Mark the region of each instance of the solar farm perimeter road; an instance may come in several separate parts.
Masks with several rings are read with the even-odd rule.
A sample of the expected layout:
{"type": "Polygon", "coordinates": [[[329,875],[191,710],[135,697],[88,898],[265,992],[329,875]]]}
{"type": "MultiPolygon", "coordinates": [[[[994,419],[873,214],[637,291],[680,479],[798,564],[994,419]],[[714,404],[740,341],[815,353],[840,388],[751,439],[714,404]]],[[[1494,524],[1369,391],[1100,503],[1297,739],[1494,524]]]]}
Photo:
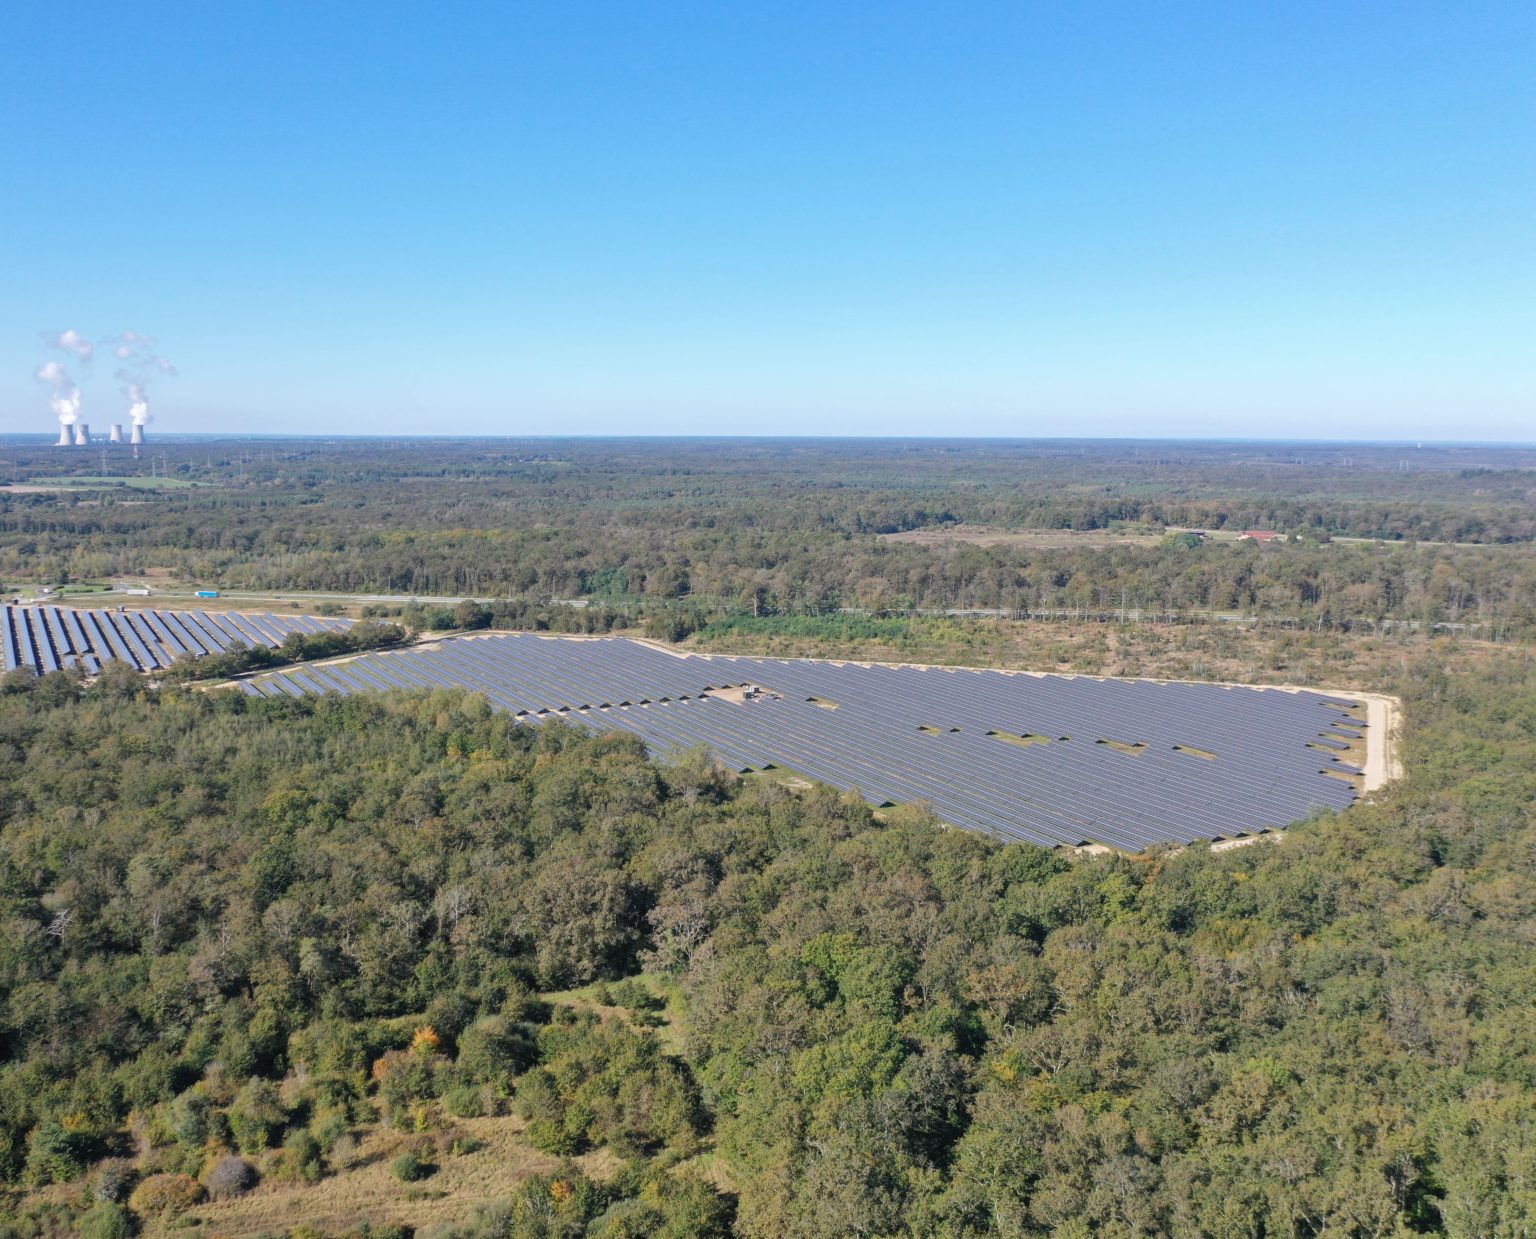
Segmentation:
{"type": "Polygon", "coordinates": [[[875,807],[926,801],[947,824],[1047,846],[1102,845],[1134,853],[1157,843],[1234,838],[1287,826],[1317,810],[1343,810],[1359,796],[1360,770],[1345,761],[1366,735],[1365,709],[1359,701],[1316,692],[990,671],[673,653],[623,638],[582,639],[510,634],[453,638],[415,648],[267,675],[239,684],[246,694],[267,696],[461,686],[534,725],[555,716],[594,730],[635,732],[662,756],[705,745],[738,771],[788,770],[861,795],[875,807]]]}

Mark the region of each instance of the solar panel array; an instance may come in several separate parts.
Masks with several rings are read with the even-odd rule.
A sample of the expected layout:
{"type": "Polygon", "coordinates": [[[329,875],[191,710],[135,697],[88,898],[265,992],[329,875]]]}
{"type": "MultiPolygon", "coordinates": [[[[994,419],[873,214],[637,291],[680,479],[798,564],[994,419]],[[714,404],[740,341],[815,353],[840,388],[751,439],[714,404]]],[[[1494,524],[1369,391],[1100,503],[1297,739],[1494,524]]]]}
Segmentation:
{"type": "Polygon", "coordinates": [[[1309,692],[971,670],[674,654],[617,637],[591,640],[508,635],[468,638],[261,677],[241,685],[249,695],[363,692],[391,688],[466,686],[531,723],[558,716],[592,729],[632,731],[663,755],[705,745],[739,770],[789,770],[861,795],[876,806],[925,801],[952,825],[1048,846],[1096,843],[1134,852],[1156,843],[1233,837],[1288,825],[1318,808],[1341,809],[1355,801],[1359,771],[1327,751],[1365,735],[1360,703],[1309,692]],[[762,690],[742,701],[743,684],[762,690]]]}
{"type": "Polygon", "coordinates": [[[352,621],[314,617],[224,612],[138,609],[117,611],[33,605],[4,607],[0,619],[0,642],[5,672],[25,667],[41,673],[79,666],[94,674],[106,662],[117,658],[142,671],[167,668],[183,655],[198,657],[226,650],[236,645],[277,647],[290,632],[313,633],[345,630],[352,621]]]}

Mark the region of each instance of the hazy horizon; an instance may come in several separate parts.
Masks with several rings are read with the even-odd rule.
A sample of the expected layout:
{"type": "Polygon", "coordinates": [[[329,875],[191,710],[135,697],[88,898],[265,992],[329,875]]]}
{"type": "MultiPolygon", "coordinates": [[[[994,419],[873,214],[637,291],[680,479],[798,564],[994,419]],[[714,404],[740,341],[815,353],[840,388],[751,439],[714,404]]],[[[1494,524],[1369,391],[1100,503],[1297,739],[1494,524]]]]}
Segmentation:
{"type": "MultiPolygon", "coordinates": [[[[213,441],[261,442],[296,441],[510,442],[615,441],[660,442],[690,440],[733,442],[850,442],[1106,444],[1190,445],[1363,447],[1536,449],[1536,439],[1366,438],[1215,436],[1171,436],[1088,435],[1066,436],[1022,435],[827,434],[617,433],[585,433],[579,432],[438,434],[423,432],[363,433],[317,431],[303,432],[244,432],[237,430],[189,431],[163,431],[155,429],[147,443],[213,441]]],[[[0,442],[52,446],[53,434],[0,431],[0,442]]],[[[104,442],[105,427],[93,427],[91,448],[69,451],[101,449],[127,452],[128,444],[104,442]]]]}

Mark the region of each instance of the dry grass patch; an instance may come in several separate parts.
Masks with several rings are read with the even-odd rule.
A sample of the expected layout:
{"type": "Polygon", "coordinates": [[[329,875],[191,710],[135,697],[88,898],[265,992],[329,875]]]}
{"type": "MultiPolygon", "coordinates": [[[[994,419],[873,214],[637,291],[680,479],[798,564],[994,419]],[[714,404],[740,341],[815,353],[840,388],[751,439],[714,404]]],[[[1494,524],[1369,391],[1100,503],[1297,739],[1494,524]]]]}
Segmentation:
{"type": "Polygon", "coordinates": [[[1174,751],[1209,761],[1217,760],[1217,754],[1213,752],[1192,746],[1179,744],[1173,745],[1174,751]]]}
{"type": "MultiPolygon", "coordinates": [[[[455,1120],[453,1125],[481,1143],[474,1152],[437,1159],[440,1170],[420,1183],[404,1184],[391,1175],[390,1162],[421,1137],[379,1125],[363,1132],[351,1165],[313,1185],[265,1182],[244,1197],[200,1205],[174,1223],[146,1225],[145,1237],[187,1234],[189,1218],[195,1218],[203,1234],[249,1239],[304,1224],[331,1232],[364,1223],[421,1227],[465,1220],[476,1206],[508,1197],[520,1183],[533,1175],[554,1173],[563,1160],[534,1149],[525,1141],[523,1121],[516,1116],[455,1120]]],[[[623,1164],[604,1147],[573,1159],[589,1177],[609,1180],[623,1164]]]]}
{"type": "Polygon", "coordinates": [[[994,730],[990,730],[985,734],[989,737],[1000,740],[1022,747],[1028,747],[1050,743],[1052,738],[1032,733],[1016,734],[994,730]]]}
{"type": "Polygon", "coordinates": [[[729,639],[691,640],[688,649],[748,656],[845,659],[882,663],[978,667],[1258,685],[1303,685],[1340,692],[1347,687],[1386,686],[1398,680],[1418,658],[1430,653],[1466,667],[1507,655],[1509,647],[1458,636],[1327,631],[1319,632],[1231,623],[1125,624],[950,617],[914,620],[906,640],[835,640],[763,634],[733,634],[729,639]]]}

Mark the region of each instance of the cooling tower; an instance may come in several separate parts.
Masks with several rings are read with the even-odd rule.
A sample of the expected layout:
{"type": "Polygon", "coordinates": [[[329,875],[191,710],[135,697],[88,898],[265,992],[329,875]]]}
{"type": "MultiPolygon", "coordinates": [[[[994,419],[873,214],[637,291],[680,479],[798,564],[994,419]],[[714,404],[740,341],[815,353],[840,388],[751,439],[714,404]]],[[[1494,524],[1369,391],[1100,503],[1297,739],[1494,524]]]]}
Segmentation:
{"type": "Polygon", "coordinates": [[[73,442],[71,426],[67,424],[61,424],[60,429],[60,434],[56,444],[58,446],[70,446],[73,442]]]}
{"type": "Polygon", "coordinates": [[[75,424],[73,441],[75,446],[89,446],[90,442],[89,429],[88,424],[80,422],[75,424]]]}
{"type": "Polygon", "coordinates": [[[134,423],[131,428],[130,435],[130,442],[135,445],[139,445],[144,443],[144,435],[143,426],[138,423],[134,423]]]}
{"type": "Polygon", "coordinates": [[[111,424],[109,432],[109,443],[123,443],[122,426],[119,424],[111,424]]]}

